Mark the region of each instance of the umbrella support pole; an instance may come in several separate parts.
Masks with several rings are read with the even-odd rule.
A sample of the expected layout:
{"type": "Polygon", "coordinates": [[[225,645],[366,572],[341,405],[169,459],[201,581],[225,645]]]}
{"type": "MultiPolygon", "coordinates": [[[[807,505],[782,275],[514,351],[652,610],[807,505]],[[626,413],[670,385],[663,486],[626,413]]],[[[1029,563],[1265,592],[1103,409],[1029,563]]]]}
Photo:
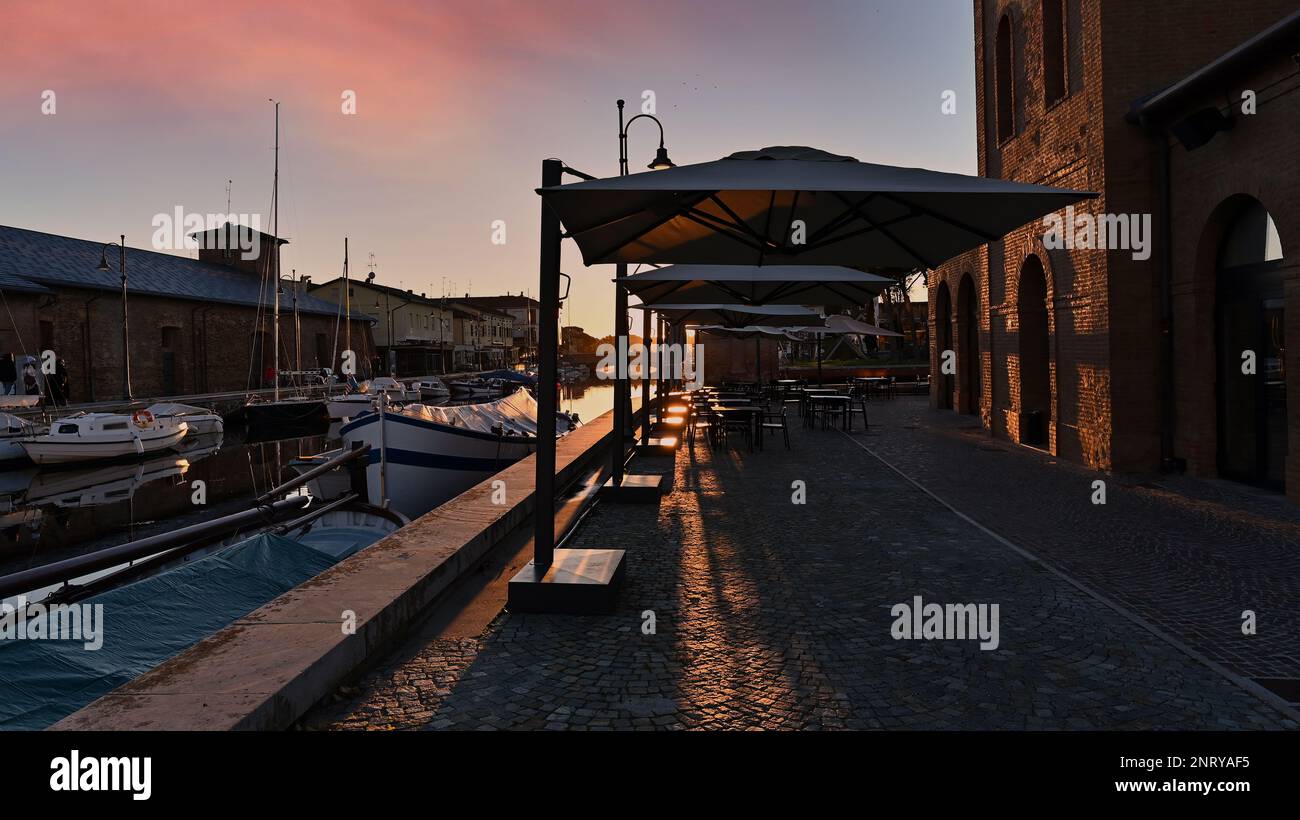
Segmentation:
{"type": "MultiPolygon", "coordinates": [[[[559,321],[559,286],[562,238],[559,217],[542,201],[539,266],[538,418],[537,423],[538,446],[535,458],[534,505],[534,558],[508,582],[508,606],[511,611],[546,613],[588,613],[613,611],[625,571],[624,550],[595,549],[554,549],[558,329],[559,321]]],[[[560,160],[549,159],[542,162],[542,188],[561,184],[564,165],[560,160]]],[[[621,447],[623,431],[615,428],[612,435],[616,447],[621,447]]]]}
{"type": "Polygon", "coordinates": [[[616,268],[615,299],[615,369],[613,420],[615,434],[611,449],[611,481],[615,487],[622,483],[624,474],[624,443],[628,425],[626,414],[630,400],[630,390],[627,378],[628,343],[627,294],[621,280],[627,275],[627,265],[619,264],[616,268]]]}

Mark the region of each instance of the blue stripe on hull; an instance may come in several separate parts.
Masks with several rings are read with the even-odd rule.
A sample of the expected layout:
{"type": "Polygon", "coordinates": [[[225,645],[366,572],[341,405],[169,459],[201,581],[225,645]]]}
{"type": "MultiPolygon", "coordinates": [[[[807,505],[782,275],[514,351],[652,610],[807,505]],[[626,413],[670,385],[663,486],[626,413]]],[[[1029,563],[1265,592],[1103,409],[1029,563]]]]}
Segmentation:
{"type": "MultiPolygon", "coordinates": [[[[504,455],[500,458],[478,458],[457,456],[392,448],[387,449],[387,463],[427,468],[433,468],[460,471],[494,473],[516,462],[532,452],[513,457],[504,455]]],[[[380,463],[380,454],[377,447],[368,452],[366,459],[369,465],[376,465],[380,463]]]]}

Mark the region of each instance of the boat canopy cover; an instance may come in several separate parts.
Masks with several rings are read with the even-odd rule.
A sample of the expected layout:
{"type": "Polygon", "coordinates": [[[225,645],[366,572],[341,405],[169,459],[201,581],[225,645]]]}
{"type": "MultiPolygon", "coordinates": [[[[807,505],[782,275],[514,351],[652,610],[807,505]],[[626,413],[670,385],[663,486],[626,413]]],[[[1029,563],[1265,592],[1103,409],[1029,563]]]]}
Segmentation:
{"type": "Polygon", "coordinates": [[[35,423],[17,416],[7,413],[0,412],[0,433],[7,432],[24,432],[36,427],[35,423]]]}
{"type": "Polygon", "coordinates": [[[148,410],[156,416],[205,415],[213,415],[214,411],[200,407],[173,402],[161,402],[149,406],[148,410]]]}
{"type": "Polygon", "coordinates": [[[492,402],[459,406],[433,406],[421,404],[407,404],[399,413],[404,416],[485,433],[494,434],[499,427],[510,433],[536,435],[537,427],[537,402],[526,390],[520,389],[513,394],[492,402]]]}
{"type": "MultiPolygon", "coordinates": [[[[22,622],[13,611],[0,618],[0,704],[0,729],[42,729],[135,678],[281,594],[325,570],[342,558],[280,536],[263,533],[177,568],[90,597],[69,606],[68,619],[86,617],[88,605],[102,605],[95,625],[103,645],[89,652],[82,640],[32,639],[34,617],[22,622]],[[14,637],[21,624],[28,639],[14,637]]],[[[57,623],[62,616],[51,611],[41,619],[57,623]]]]}

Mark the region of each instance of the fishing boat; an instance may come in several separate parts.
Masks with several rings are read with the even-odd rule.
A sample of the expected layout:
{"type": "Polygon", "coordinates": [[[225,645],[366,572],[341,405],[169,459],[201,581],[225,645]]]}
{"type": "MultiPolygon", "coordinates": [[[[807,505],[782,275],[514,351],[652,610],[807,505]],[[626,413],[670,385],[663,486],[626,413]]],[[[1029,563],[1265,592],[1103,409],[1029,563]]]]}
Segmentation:
{"type": "Polygon", "coordinates": [[[47,433],[24,439],[21,444],[27,456],[36,464],[54,464],[143,455],[174,447],[184,438],[188,430],[186,422],[174,417],[157,417],[146,408],[129,415],[110,413],[80,413],[53,421],[47,433]]]}
{"type": "MultiPolygon", "coordinates": [[[[400,409],[364,413],[343,426],[340,432],[344,451],[363,442],[371,447],[366,462],[366,483],[369,498],[389,498],[394,508],[411,518],[416,518],[535,451],[537,402],[522,388],[511,395],[493,402],[450,407],[409,404],[400,409]]],[[[567,414],[556,414],[562,436],[574,426],[567,414]]]]}
{"type": "Polygon", "coordinates": [[[428,377],[411,382],[410,389],[418,392],[421,401],[436,401],[450,397],[451,391],[443,381],[436,377],[428,377]]]}
{"type": "Polygon", "coordinates": [[[200,436],[224,433],[224,424],[222,416],[217,412],[204,408],[172,402],[161,402],[151,405],[148,409],[155,417],[164,418],[176,418],[185,422],[189,430],[189,436],[200,436]]]}
{"type": "Polygon", "coordinates": [[[21,445],[24,438],[31,437],[43,431],[43,427],[33,422],[11,414],[0,412],[0,463],[23,460],[27,460],[27,454],[21,445]]]}

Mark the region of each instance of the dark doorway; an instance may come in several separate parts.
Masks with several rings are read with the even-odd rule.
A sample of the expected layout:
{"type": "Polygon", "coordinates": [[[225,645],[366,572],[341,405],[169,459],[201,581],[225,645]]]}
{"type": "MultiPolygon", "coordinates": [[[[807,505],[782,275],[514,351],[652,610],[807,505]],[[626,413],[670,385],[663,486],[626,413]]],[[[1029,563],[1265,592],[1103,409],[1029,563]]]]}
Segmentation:
{"type": "Polygon", "coordinates": [[[979,343],[978,299],[973,278],[966,274],[960,283],[958,297],[958,334],[960,345],[958,356],[958,370],[961,381],[961,397],[959,411],[965,414],[976,415],[980,414],[981,380],[981,363],[979,343]]]}
{"type": "Polygon", "coordinates": [[[1023,265],[1020,276],[1018,301],[1019,373],[1020,408],[1020,443],[1042,448],[1048,444],[1048,426],[1051,415],[1049,327],[1046,300],[1047,296],[1045,271],[1038,257],[1030,256],[1023,265]]]}
{"type": "Polygon", "coordinates": [[[1217,275],[1216,300],[1218,436],[1218,468],[1223,477],[1280,490],[1284,489],[1287,440],[1287,417],[1285,355],[1285,320],[1281,246],[1274,223],[1263,206],[1256,202],[1246,208],[1230,227],[1220,248],[1217,275]]]}
{"type": "Polygon", "coordinates": [[[939,372],[935,380],[938,387],[938,408],[953,409],[954,379],[953,373],[944,373],[945,354],[953,350],[950,294],[946,282],[941,282],[937,288],[935,304],[935,340],[939,372]]]}

